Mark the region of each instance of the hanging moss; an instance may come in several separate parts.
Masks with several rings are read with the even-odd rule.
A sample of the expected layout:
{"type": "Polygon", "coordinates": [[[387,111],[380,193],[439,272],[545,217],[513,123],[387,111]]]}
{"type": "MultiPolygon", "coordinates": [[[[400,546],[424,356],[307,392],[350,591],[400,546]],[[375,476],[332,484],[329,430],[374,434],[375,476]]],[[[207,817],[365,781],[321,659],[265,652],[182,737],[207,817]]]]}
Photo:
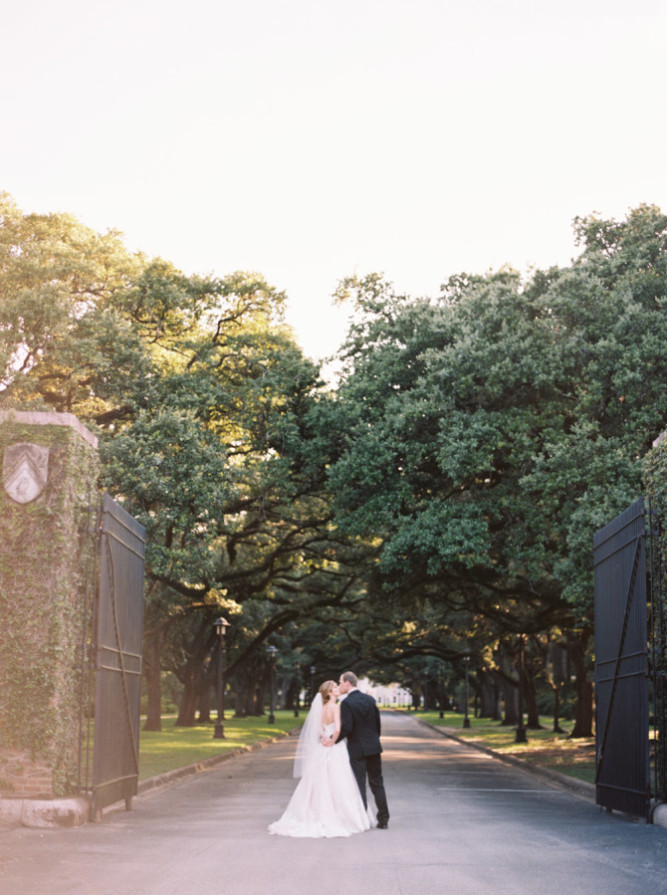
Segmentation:
{"type": "Polygon", "coordinates": [[[0,747],[28,752],[31,758],[47,763],[53,770],[53,791],[56,796],[72,791],[76,784],[78,757],[82,643],[85,599],[91,584],[86,575],[92,571],[91,554],[94,544],[89,507],[97,502],[95,486],[98,474],[98,453],[69,426],[26,425],[11,421],[0,424],[0,459],[7,446],[25,441],[49,448],[48,480],[43,492],[31,503],[17,504],[0,488],[0,629],[3,635],[0,662],[0,747]]]}

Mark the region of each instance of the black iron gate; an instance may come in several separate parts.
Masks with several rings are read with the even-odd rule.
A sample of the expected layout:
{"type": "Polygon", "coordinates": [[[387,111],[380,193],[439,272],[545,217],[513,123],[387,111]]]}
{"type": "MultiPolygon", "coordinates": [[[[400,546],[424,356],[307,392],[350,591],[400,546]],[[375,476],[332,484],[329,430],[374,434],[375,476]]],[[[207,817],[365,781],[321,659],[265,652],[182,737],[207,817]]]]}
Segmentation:
{"type": "Polygon", "coordinates": [[[596,779],[596,803],[610,810],[615,809],[649,820],[651,796],[650,789],[647,596],[646,579],[646,529],[643,498],[594,535],[595,600],[596,736],[597,756],[596,779]]]}
{"type": "Polygon", "coordinates": [[[92,813],[94,817],[106,806],[123,799],[129,809],[138,784],[139,719],[141,682],[145,529],[107,495],[103,495],[101,512],[99,554],[99,580],[94,619],[93,643],[96,655],[95,684],[95,713],[92,788],[92,813]]]}

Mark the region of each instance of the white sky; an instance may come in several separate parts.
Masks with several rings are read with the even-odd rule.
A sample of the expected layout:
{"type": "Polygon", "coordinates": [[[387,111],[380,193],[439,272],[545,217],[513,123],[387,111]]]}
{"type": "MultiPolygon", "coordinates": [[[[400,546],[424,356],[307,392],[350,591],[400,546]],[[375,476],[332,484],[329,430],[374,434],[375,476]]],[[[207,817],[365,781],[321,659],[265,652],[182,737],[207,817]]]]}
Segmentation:
{"type": "Polygon", "coordinates": [[[661,0],[205,0],[22,0],[4,6],[0,31],[0,184],[24,211],[68,211],[96,230],[121,229],[129,247],[168,259],[187,272],[226,274],[238,269],[257,270],[290,296],[289,319],[305,351],[315,358],[334,352],[343,337],[345,314],[329,300],[338,280],[353,273],[381,272],[411,295],[436,294],[445,278],[459,271],[481,272],[508,263],[520,268],[568,262],[575,255],[571,219],[595,212],[618,219],[643,201],[667,208],[667,125],[664,64],[667,57],[667,5],[661,0]]]}

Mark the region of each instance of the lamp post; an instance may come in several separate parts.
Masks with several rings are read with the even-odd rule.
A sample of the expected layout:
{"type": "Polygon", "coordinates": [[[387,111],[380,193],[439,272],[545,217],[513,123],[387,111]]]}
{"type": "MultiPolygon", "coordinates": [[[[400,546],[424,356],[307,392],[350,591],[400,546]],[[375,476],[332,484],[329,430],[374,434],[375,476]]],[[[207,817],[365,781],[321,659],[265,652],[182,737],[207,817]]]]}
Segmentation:
{"type": "Polygon", "coordinates": [[[220,617],[214,623],[215,631],[218,645],[217,650],[217,718],[213,734],[213,738],[225,738],[223,722],[224,708],[223,675],[223,646],[226,630],[231,625],[224,617],[220,617]]]}
{"type": "Polygon", "coordinates": [[[310,702],[312,703],[314,696],[314,678],[316,670],[316,666],[311,664],[310,669],[310,702]]]}
{"type": "Polygon", "coordinates": [[[295,673],[296,682],[294,702],[294,717],[297,718],[299,717],[299,701],[301,682],[301,667],[300,662],[297,661],[295,664],[295,668],[296,674],[295,673]]]}
{"type": "Polygon", "coordinates": [[[274,712],[275,706],[275,695],[274,676],[277,648],[272,645],[267,648],[267,652],[269,656],[270,672],[270,711],[268,721],[271,724],[275,723],[275,716],[274,712]]]}
{"type": "Polygon", "coordinates": [[[444,718],[444,692],[443,671],[442,664],[440,664],[438,672],[438,690],[439,712],[439,718],[442,719],[444,718]]]}
{"type": "Polygon", "coordinates": [[[464,730],[471,727],[468,711],[469,701],[469,677],[468,679],[469,671],[470,655],[467,651],[463,657],[465,672],[465,711],[463,725],[464,730]]]}
{"type": "Polygon", "coordinates": [[[516,743],[523,743],[527,742],[526,732],[523,719],[523,689],[524,643],[524,637],[522,633],[519,638],[518,673],[519,680],[518,683],[518,725],[516,729],[515,740],[516,743]]]}

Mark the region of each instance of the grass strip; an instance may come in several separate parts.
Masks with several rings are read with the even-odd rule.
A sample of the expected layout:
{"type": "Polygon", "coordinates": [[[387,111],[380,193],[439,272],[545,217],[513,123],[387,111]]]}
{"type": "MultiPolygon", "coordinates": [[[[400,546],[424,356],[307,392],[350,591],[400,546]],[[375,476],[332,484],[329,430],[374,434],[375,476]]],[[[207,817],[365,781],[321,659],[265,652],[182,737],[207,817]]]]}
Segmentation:
{"type": "Polygon", "coordinates": [[[509,755],[590,783],[594,782],[596,765],[595,738],[569,738],[573,722],[561,722],[562,732],[553,732],[553,720],[547,717],[540,717],[541,729],[526,729],[526,743],[516,743],[516,728],[512,726],[502,726],[501,722],[469,716],[470,728],[463,728],[463,715],[453,712],[445,712],[442,719],[437,711],[418,711],[413,715],[436,727],[441,727],[463,740],[478,744],[501,754],[509,755]]]}
{"type": "Polygon", "coordinates": [[[191,727],[175,727],[173,716],[163,717],[161,731],[140,731],[139,779],[142,780],[200,762],[242,747],[248,747],[299,727],[305,719],[305,712],[301,712],[299,719],[295,718],[293,710],[277,710],[275,714],[275,724],[269,724],[267,716],[239,718],[229,717],[224,720],[224,739],[213,739],[215,722],[191,727]]]}
{"type": "MultiPolygon", "coordinates": [[[[214,723],[204,724],[193,727],[175,727],[174,716],[163,717],[163,731],[140,731],[140,781],[187,766],[242,747],[248,747],[299,727],[305,719],[306,711],[301,711],[298,720],[292,710],[277,710],[275,714],[275,724],[268,724],[268,716],[239,718],[229,717],[224,721],[225,739],[213,739],[214,723]]],[[[442,719],[437,711],[417,711],[409,714],[436,727],[440,727],[460,738],[483,746],[499,753],[513,756],[591,783],[595,780],[595,738],[569,739],[572,722],[562,722],[563,733],[553,732],[553,721],[545,716],[540,719],[543,728],[536,730],[526,730],[527,743],[515,743],[516,729],[488,719],[470,717],[470,728],[463,728],[463,715],[453,712],[445,712],[442,719]]]]}

